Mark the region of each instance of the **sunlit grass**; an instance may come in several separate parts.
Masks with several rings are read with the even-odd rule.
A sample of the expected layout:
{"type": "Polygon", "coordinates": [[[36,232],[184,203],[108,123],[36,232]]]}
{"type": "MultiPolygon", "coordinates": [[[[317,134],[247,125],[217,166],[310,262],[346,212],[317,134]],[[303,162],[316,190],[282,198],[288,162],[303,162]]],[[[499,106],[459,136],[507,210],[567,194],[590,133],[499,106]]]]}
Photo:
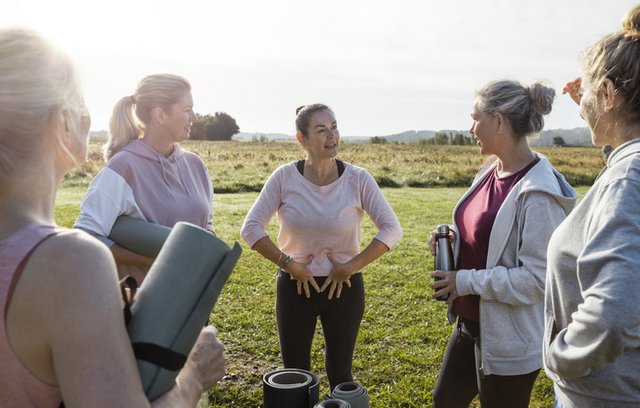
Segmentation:
{"type": "MultiPolygon", "coordinates": [[[[479,154],[476,146],[435,146],[412,144],[345,144],[340,145],[339,158],[366,168],[374,177],[380,186],[387,187],[455,187],[469,186],[485,158],[479,154]]],[[[221,193],[259,191],[270,174],[280,165],[303,157],[301,149],[296,142],[222,142],[186,141],[183,147],[200,155],[207,166],[216,191],[221,193]]],[[[552,164],[562,173],[572,185],[591,185],[603,165],[603,161],[599,150],[595,148],[536,148],[542,153],[548,156],[552,164]]],[[[103,166],[99,145],[92,144],[88,161],[67,176],[64,186],[86,186],[103,166]]]]}
{"type": "MultiPolygon", "coordinates": [[[[372,407],[431,407],[431,394],[435,384],[443,352],[452,327],[446,321],[444,304],[431,300],[430,275],[434,262],[427,250],[427,235],[436,224],[449,222],[452,208],[466,188],[384,188],[384,193],[399,217],[405,235],[400,245],[365,269],[366,308],[355,351],[354,372],[356,379],[369,390],[372,407]]],[[[219,336],[226,345],[227,375],[209,394],[210,407],[258,407],[262,405],[261,375],[281,365],[275,320],[275,267],[243,244],[244,251],[211,316],[211,321],[219,329],[219,336]]],[[[214,225],[219,236],[227,242],[240,240],[239,233],[244,216],[256,197],[257,193],[217,194],[214,225]]],[[[62,189],[58,195],[55,217],[60,225],[71,226],[78,214],[83,188],[71,187],[62,189]]],[[[541,373],[533,391],[531,407],[550,407],[554,403],[551,382],[541,373]]],[[[324,370],[322,337],[319,324],[312,350],[312,370],[322,377],[321,396],[329,392],[324,370]]],[[[375,227],[367,218],[363,224],[362,243],[366,243],[375,235],[375,227]]],[[[270,236],[275,236],[277,230],[275,220],[269,226],[270,236]]],[[[584,187],[578,191],[584,194],[584,187]]]]}

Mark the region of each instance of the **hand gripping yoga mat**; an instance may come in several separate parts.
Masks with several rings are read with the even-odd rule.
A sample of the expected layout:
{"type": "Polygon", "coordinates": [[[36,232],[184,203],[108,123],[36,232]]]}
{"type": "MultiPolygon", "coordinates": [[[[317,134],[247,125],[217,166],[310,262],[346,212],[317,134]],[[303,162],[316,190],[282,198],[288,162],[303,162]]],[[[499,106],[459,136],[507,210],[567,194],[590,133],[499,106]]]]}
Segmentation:
{"type": "Polygon", "coordinates": [[[283,369],[270,372],[263,376],[264,404],[264,408],[313,408],[319,399],[319,378],[312,373],[308,371],[300,369],[283,369]]]}
{"type": "Polygon", "coordinates": [[[351,408],[351,405],[349,403],[339,399],[328,399],[326,400],[321,402],[317,404],[316,404],[314,408],[351,408]]]}
{"type": "Polygon", "coordinates": [[[162,246],[171,232],[171,228],[157,224],[150,223],[142,219],[135,218],[128,216],[121,216],[116,219],[109,235],[109,238],[124,248],[134,252],[148,257],[155,258],[158,254],[162,246]]]}
{"type": "Polygon", "coordinates": [[[335,387],[331,394],[331,398],[339,399],[349,403],[352,408],[369,408],[369,398],[367,390],[358,383],[356,382],[347,382],[339,384],[335,387]]]}
{"type": "Polygon", "coordinates": [[[152,401],[166,392],[174,386],[176,377],[193,346],[202,328],[207,324],[210,313],[223,287],[231,273],[241,253],[241,246],[236,242],[232,248],[206,230],[191,224],[179,222],[173,228],[138,291],[131,307],[131,317],[127,328],[138,362],[139,370],[146,395],[152,401]],[[149,361],[157,361],[158,354],[170,361],[167,365],[165,360],[159,362],[163,367],[149,361]],[[145,353],[152,353],[150,359],[145,353]]]}

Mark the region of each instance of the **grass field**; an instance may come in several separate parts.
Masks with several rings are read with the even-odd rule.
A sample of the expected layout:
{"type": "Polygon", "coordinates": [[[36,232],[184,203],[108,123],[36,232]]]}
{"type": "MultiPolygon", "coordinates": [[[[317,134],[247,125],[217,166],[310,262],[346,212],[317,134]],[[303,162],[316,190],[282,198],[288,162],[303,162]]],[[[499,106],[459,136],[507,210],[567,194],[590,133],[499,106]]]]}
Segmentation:
{"type": "MultiPolygon", "coordinates": [[[[485,158],[479,154],[476,146],[433,146],[413,144],[341,144],[339,158],[366,168],[374,177],[381,187],[463,187],[469,185],[485,158]]],[[[259,191],[269,175],[281,164],[302,158],[303,154],[297,143],[289,142],[208,142],[188,141],[182,145],[185,149],[198,153],[206,163],[216,191],[220,193],[259,191]]],[[[572,185],[591,185],[603,164],[600,152],[597,148],[538,148],[540,152],[548,156],[552,164],[562,173],[572,185]]],[[[93,143],[90,150],[90,160],[69,174],[64,183],[65,186],[87,186],[91,179],[103,167],[99,145],[93,143]]]]}
{"type": "MultiPolygon", "coordinates": [[[[440,223],[449,222],[453,206],[464,191],[465,187],[443,188],[402,188],[383,188],[385,195],[396,212],[404,229],[404,237],[400,245],[365,269],[366,309],[355,351],[354,372],[356,379],[368,389],[372,407],[431,407],[431,393],[435,383],[442,355],[452,327],[446,321],[444,304],[432,300],[429,273],[433,268],[433,260],[427,249],[427,237],[432,228],[440,223]]],[[[261,375],[280,366],[279,348],[275,323],[275,267],[243,245],[244,252],[211,317],[226,347],[227,375],[209,394],[210,407],[260,407],[262,403],[261,375]]],[[[240,241],[239,232],[244,217],[258,193],[218,194],[215,199],[215,226],[219,236],[227,242],[240,241]]],[[[58,194],[55,216],[60,225],[71,226],[78,213],[78,206],[85,189],[68,183],[58,194]]],[[[541,373],[533,391],[531,407],[551,407],[553,403],[551,382],[541,373]]],[[[321,396],[329,391],[324,371],[322,338],[319,326],[312,350],[312,370],[322,377],[321,396]]],[[[363,224],[362,243],[368,243],[375,233],[374,225],[367,219],[363,224]]],[[[273,237],[277,233],[276,225],[273,221],[268,230],[273,237]]],[[[593,149],[581,149],[580,155],[588,156],[593,149]]],[[[587,187],[580,187],[578,192],[583,193],[587,187]]],[[[270,163],[264,168],[276,166],[270,163]]]]}

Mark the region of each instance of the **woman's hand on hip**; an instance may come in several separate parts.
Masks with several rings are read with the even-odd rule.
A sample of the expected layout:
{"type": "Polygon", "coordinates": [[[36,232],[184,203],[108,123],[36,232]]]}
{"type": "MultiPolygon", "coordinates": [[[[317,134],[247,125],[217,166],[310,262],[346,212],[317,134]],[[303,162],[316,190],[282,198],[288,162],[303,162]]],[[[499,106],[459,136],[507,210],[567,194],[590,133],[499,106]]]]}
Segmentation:
{"type": "Polygon", "coordinates": [[[333,266],[320,291],[323,291],[330,286],[328,297],[331,300],[335,291],[336,295],[336,298],[340,298],[343,284],[346,284],[349,288],[351,285],[349,279],[354,272],[348,263],[340,263],[336,261],[330,253],[326,255],[333,266]]]}
{"type": "Polygon", "coordinates": [[[449,296],[446,302],[447,304],[451,304],[458,296],[456,285],[456,277],[457,271],[443,271],[437,270],[431,273],[432,278],[440,278],[434,281],[431,285],[435,292],[433,293],[432,298],[436,299],[444,295],[449,294],[449,296]]]}
{"type": "Polygon", "coordinates": [[[291,279],[297,281],[297,294],[301,296],[303,288],[307,298],[311,297],[309,285],[311,285],[318,293],[322,292],[307,266],[312,260],[314,256],[310,255],[306,262],[297,262],[293,260],[286,265],[285,272],[289,273],[291,279]]]}

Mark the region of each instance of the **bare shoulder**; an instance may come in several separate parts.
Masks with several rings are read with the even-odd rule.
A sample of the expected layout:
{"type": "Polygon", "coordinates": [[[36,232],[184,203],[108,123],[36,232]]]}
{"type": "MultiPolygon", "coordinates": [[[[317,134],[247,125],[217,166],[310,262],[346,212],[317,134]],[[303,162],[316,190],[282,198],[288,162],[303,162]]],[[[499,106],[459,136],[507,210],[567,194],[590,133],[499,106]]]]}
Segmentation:
{"type": "Polygon", "coordinates": [[[96,296],[104,296],[96,289],[108,287],[117,287],[117,273],[114,259],[109,249],[103,244],[85,232],[75,229],[71,229],[62,232],[46,240],[36,248],[31,257],[25,266],[21,280],[37,292],[45,290],[50,293],[67,293],[71,290],[75,290],[77,301],[83,297],[82,293],[89,292],[96,296]],[[63,286],[65,290],[55,291],[63,286]]]}

